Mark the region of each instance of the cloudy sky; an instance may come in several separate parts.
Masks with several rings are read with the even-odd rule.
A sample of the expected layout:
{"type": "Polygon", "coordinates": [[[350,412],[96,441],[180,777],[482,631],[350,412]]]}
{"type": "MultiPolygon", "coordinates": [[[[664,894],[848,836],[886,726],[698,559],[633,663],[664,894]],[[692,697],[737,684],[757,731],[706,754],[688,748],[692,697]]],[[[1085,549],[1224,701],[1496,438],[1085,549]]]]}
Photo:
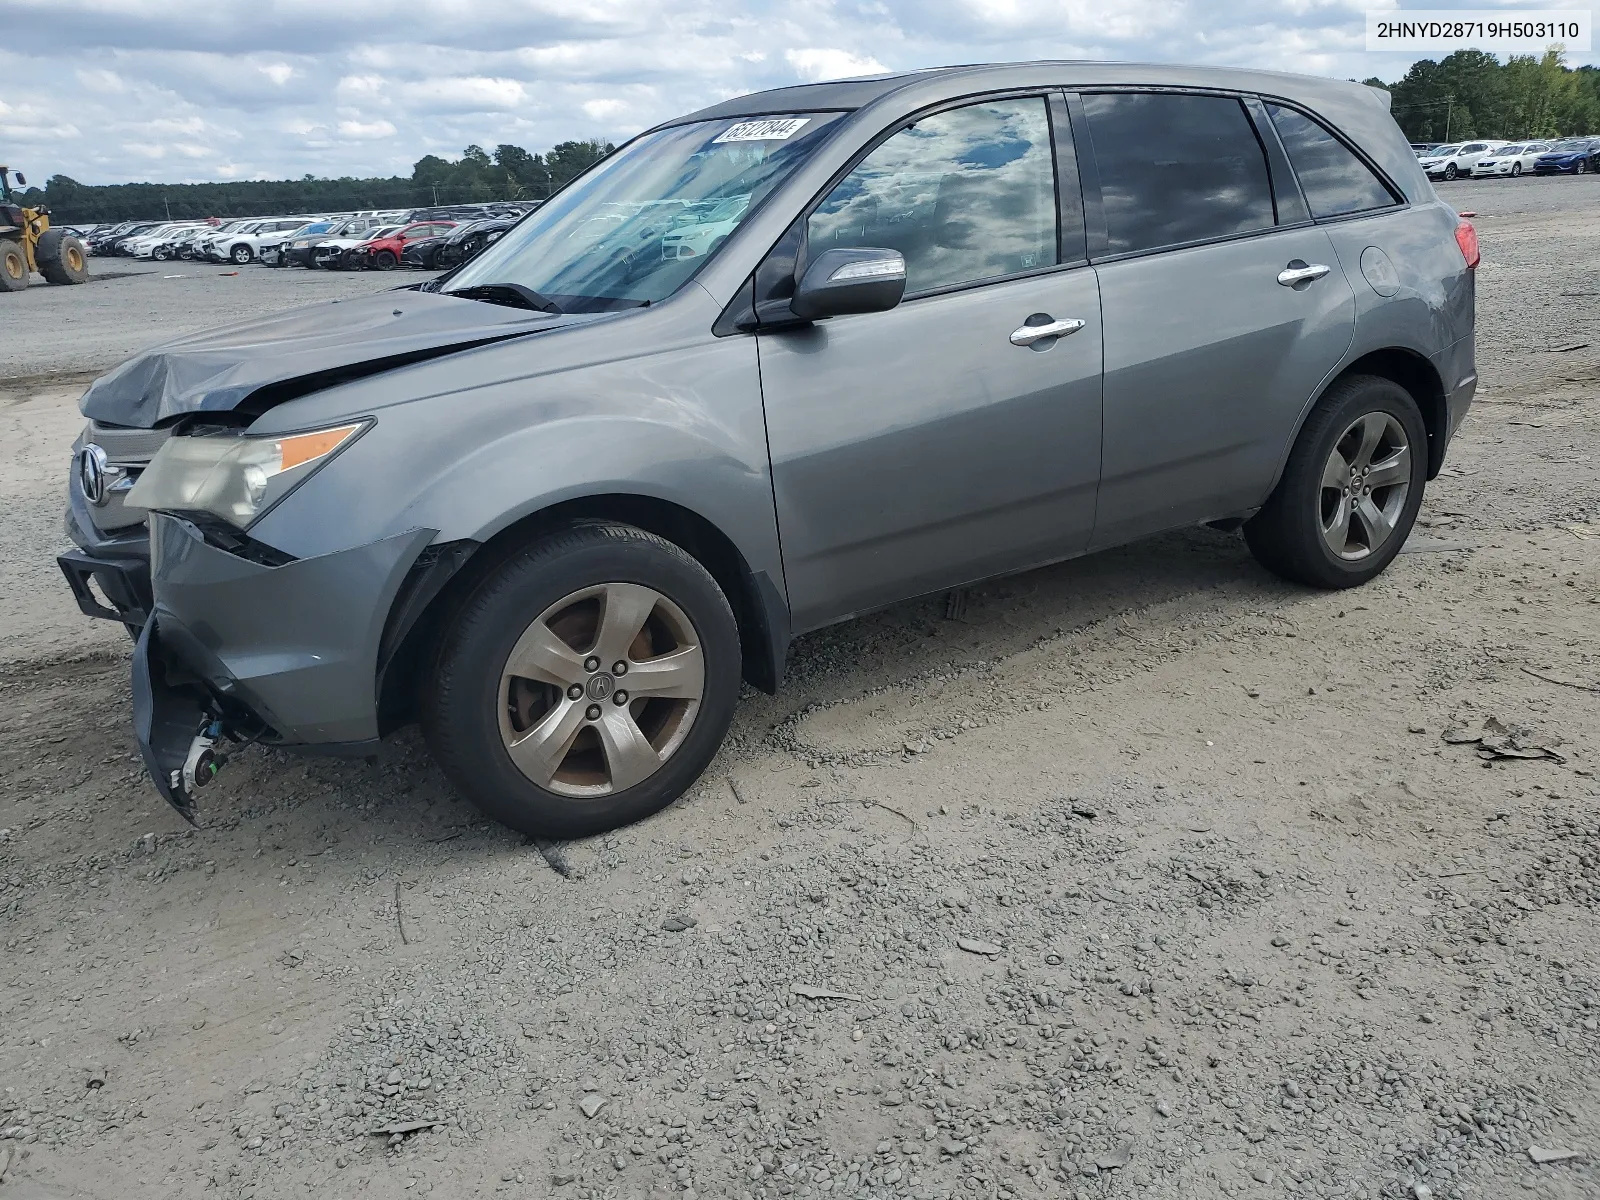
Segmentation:
{"type": "MultiPolygon", "coordinates": [[[[951,63],[1053,57],[1085,57],[1262,66],[1349,77],[1399,77],[1409,59],[1364,52],[1364,9],[1395,6],[1371,0],[408,0],[0,0],[0,139],[11,162],[41,180],[58,172],[88,183],[404,174],[424,152],[454,157],[465,144],[512,142],[537,151],[568,138],[621,139],[656,121],[730,95],[793,82],[951,63]]],[[[1506,0],[1472,0],[1473,7],[1517,7],[1506,0]]]]}

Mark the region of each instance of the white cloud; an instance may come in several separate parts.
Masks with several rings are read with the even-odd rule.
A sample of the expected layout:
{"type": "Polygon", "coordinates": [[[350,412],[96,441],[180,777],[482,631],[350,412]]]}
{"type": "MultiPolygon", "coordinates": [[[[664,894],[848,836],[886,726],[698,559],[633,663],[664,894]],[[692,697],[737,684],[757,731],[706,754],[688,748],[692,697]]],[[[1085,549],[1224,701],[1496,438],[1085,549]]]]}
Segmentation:
{"type": "Polygon", "coordinates": [[[468,112],[489,112],[511,110],[520,107],[528,97],[521,81],[505,78],[467,77],[442,77],[401,84],[400,93],[410,102],[425,105],[437,111],[468,112]]]}
{"type": "Polygon", "coordinates": [[[360,140],[388,138],[397,134],[397,127],[388,120],[379,119],[373,121],[343,120],[338,123],[337,132],[343,137],[360,140]]]}
{"type": "Polygon", "coordinates": [[[628,102],[618,98],[611,97],[596,99],[584,102],[582,106],[583,112],[595,121],[604,123],[623,117],[631,108],[628,102]]]}
{"type": "Polygon", "coordinates": [[[827,48],[786,49],[783,59],[804,79],[812,82],[885,73],[888,69],[875,58],[859,56],[841,49],[827,48]]]}
{"type": "MultiPolygon", "coordinates": [[[[576,137],[619,141],[655,123],[730,96],[794,83],[963,62],[1073,57],[1243,65],[1356,77],[1397,78],[1409,65],[1406,56],[1365,54],[1361,9],[1397,0],[784,0],[548,0],[275,0],[245,7],[232,0],[0,0],[6,14],[0,46],[0,116],[9,137],[28,150],[24,169],[43,177],[60,173],[88,182],[189,178],[294,178],[302,175],[403,174],[425,152],[455,157],[465,145],[512,142],[537,151],[576,137]]],[[[1513,8],[1519,0],[1474,0],[1479,7],[1513,8]]],[[[1572,65],[1600,60],[1589,54],[1569,56],[1572,65]]]]}

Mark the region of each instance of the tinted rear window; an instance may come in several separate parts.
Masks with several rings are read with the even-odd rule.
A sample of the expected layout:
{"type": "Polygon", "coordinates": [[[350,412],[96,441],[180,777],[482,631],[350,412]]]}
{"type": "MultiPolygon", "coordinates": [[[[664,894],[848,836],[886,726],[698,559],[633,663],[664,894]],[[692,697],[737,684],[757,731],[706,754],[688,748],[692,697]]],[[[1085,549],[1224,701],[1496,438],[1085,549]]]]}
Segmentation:
{"type": "Polygon", "coordinates": [[[1262,230],[1274,226],[1274,210],[1266,158],[1241,102],[1227,97],[1163,94],[1085,94],[1083,102],[1099,178],[1111,254],[1128,253],[1262,230]]]}
{"type": "Polygon", "coordinates": [[[1267,109],[1283,143],[1314,217],[1321,218],[1391,206],[1397,201],[1385,185],[1353,152],[1319,124],[1299,112],[1278,105],[1266,104],[1267,109]]]}

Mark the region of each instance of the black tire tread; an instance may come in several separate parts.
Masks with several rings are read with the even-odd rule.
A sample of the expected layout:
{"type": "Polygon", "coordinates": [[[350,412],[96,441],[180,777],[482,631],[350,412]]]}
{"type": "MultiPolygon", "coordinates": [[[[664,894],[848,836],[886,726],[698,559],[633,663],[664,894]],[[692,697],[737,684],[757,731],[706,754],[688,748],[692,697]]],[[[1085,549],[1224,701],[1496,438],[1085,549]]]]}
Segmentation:
{"type": "Polygon", "coordinates": [[[68,285],[85,283],[89,277],[87,266],[88,250],[80,240],[60,230],[50,229],[40,236],[35,252],[36,261],[39,271],[49,284],[68,285]],[[80,272],[73,272],[64,259],[66,247],[71,241],[76,243],[85,263],[84,269],[80,272]]]}

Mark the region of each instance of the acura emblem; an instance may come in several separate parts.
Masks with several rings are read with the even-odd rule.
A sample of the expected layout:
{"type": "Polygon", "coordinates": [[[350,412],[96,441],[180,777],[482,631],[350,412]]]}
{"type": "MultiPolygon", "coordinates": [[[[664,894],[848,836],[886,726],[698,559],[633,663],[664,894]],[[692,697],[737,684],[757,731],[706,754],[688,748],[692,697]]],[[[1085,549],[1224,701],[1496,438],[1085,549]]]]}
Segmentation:
{"type": "Polygon", "coordinates": [[[107,500],[107,478],[108,458],[104,450],[96,444],[90,443],[80,449],[77,456],[77,470],[79,482],[86,499],[93,505],[101,507],[107,500]]]}

